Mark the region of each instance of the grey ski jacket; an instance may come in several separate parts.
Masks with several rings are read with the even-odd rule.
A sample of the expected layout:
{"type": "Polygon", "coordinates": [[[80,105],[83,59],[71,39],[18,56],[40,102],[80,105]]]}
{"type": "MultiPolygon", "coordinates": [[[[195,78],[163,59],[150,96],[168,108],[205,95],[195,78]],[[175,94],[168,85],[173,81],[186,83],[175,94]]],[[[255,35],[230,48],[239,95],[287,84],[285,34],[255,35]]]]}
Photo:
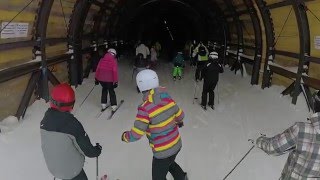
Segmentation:
{"type": "Polygon", "coordinates": [[[57,110],[50,108],[45,114],[40,126],[41,132],[41,139],[42,149],[46,164],[48,169],[54,177],[61,179],[71,179],[78,175],[81,171],[83,167],[85,159],[85,156],[90,157],[96,157],[100,155],[101,151],[100,149],[92,145],[89,138],[84,129],[82,125],[71,113],[67,112],[61,112],[57,110]]]}

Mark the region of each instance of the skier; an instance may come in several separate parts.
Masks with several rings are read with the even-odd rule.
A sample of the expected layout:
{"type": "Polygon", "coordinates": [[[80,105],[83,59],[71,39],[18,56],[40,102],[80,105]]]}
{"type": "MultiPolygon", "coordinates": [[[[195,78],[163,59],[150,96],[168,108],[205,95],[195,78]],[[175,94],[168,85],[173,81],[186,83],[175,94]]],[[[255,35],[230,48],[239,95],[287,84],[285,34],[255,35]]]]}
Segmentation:
{"type": "Polygon", "coordinates": [[[117,53],[116,50],[111,48],[100,61],[97,68],[95,76],[96,79],[95,84],[97,85],[100,83],[102,87],[101,103],[102,109],[103,110],[107,108],[107,99],[108,93],[109,91],[110,101],[112,111],[116,111],[117,107],[117,102],[116,95],[114,89],[118,87],[118,68],[116,58],[117,53]]]}
{"type": "Polygon", "coordinates": [[[206,110],[207,100],[207,95],[209,92],[209,100],[208,104],[214,111],[214,97],[215,95],[214,90],[219,80],[219,73],[223,73],[223,67],[218,62],[218,53],[216,52],[211,52],[209,55],[209,61],[205,66],[202,71],[200,80],[204,79],[202,95],[202,99],[201,104],[202,108],[206,110]]]}
{"type": "Polygon", "coordinates": [[[194,49],[193,54],[193,58],[194,56],[197,60],[197,66],[195,76],[195,80],[198,81],[199,81],[200,77],[200,74],[202,70],[206,64],[208,60],[208,53],[209,55],[207,47],[201,42],[200,42],[198,46],[194,49]]]}
{"type": "Polygon", "coordinates": [[[140,44],[136,47],[136,56],[141,53],[142,55],[143,53],[143,58],[146,59],[148,59],[146,58],[150,55],[150,51],[149,49],[145,44],[141,42],[142,43],[138,43],[140,44]]]}
{"type": "Polygon", "coordinates": [[[173,79],[175,82],[177,75],[178,77],[178,79],[181,80],[182,76],[182,70],[184,66],[184,59],[183,54],[182,52],[178,52],[176,56],[173,61],[174,66],[173,73],[173,79]]]}
{"type": "Polygon", "coordinates": [[[153,69],[155,68],[157,64],[157,59],[158,61],[157,57],[158,57],[155,45],[153,45],[150,51],[151,56],[150,59],[150,68],[153,69]]]}
{"type": "MultiPolygon", "coordinates": [[[[142,54],[140,53],[139,53],[136,58],[135,61],[134,68],[133,72],[134,70],[133,74],[137,74],[141,71],[149,68],[147,61],[144,59],[142,54]]],[[[137,90],[139,94],[140,92],[140,91],[137,85],[137,90]]]]}
{"type": "Polygon", "coordinates": [[[161,57],[160,56],[160,53],[162,48],[160,43],[158,40],[155,44],[155,48],[157,53],[157,58],[161,57]]]}
{"type": "Polygon", "coordinates": [[[264,135],[260,137],[256,140],[256,146],[264,151],[270,155],[281,155],[287,152],[290,152],[287,161],[281,174],[280,180],[291,180],[314,179],[312,180],[320,179],[320,115],[320,90],[314,96],[314,114],[308,120],[311,122],[296,122],[294,125],[287,129],[282,133],[270,138],[265,137],[264,135]]]}
{"type": "Polygon", "coordinates": [[[196,60],[194,60],[198,57],[193,56],[193,52],[196,47],[196,42],[194,39],[191,44],[190,43],[189,54],[190,66],[195,66],[196,62],[196,60]]]}
{"type": "Polygon", "coordinates": [[[73,108],[75,100],[75,95],[73,89],[67,84],[61,84],[54,87],[51,93],[50,107],[46,112],[40,126],[41,132],[41,139],[42,149],[46,164],[49,171],[55,177],[64,180],[86,180],[88,179],[83,169],[85,160],[85,156],[92,158],[97,157],[101,154],[102,147],[98,144],[94,147],[91,143],[90,140],[81,123],[70,113],[73,108]]]}
{"type": "Polygon", "coordinates": [[[175,161],[175,159],[182,146],[181,137],[180,137],[178,128],[183,126],[184,113],[170,96],[164,87],[159,87],[159,80],[156,72],[149,70],[144,70],[139,73],[136,78],[137,84],[143,95],[143,103],[138,108],[138,112],[136,116],[136,120],[132,129],[123,133],[121,139],[125,142],[133,142],[139,140],[145,133],[149,140],[150,146],[153,152],[152,173],[152,180],[165,180],[168,171],[172,174],[175,180],[187,180],[187,175],[175,161]]]}

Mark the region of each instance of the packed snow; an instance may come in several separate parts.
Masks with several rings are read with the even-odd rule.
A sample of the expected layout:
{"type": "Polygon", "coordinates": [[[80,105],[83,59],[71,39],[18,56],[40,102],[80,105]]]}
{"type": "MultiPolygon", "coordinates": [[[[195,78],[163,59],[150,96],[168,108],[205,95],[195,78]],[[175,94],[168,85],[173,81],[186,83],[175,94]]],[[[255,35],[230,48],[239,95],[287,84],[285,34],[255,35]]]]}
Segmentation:
{"type": "MultiPolygon", "coordinates": [[[[201,95],[202,83],[195,84],[193,79],[195,70],[187,66],[182,80],[174,82],[171,77],[172,65],[163,61],[157,68],[161,85],[167,87],[169,92],[186,114],[184,127],[180,130],[183,143],[182,149],[177,157],[177,161],[188,174],[190,180],[222,180],[253,145],[247,139],[256,139],[261,132],[271,136],[281,132],[297,121],[305,121],[309,114],[303,96],[299,97],[297,106],[291,105],[291,97],[279,95],[284,87],[273,86],[264,90],[258,86],[250,86],[250,77],[243,77],[236,75],[228,69],[222,74],[216,91],[215,110],[209,108],[206,112],[198,105],[201,95]],[[193,98],[196,86],[196,95],[199,99],[193,104],[193,98]]],[[[107,173],[109,180],[151,180],[151,172],[152,153],[146,137],[137,142],[128,144],[121,141],[122,132],[131,128],[134,122],[137,107],[141,102],[142,96],[136,91],[134,78],[132,81],[132,64],[122,60],[119,64],[119,73],[120,77],[119,86],[116,90],[118,103],[123,98],[125,102],[110,121],[106,119],[111,111],[105,111],[99,118],[95,118],[100,110],[100,104],[101,86],[94,86],[93,74],[80,86],[76,88],[76,95],[77,99],[73,113],[82,123],[93,143],[99,142],[103,146],[103,150],[99,160],[99,172],[100,176],[107,173]],[[93,87],[94,89],[82,106],[78,107],[93,87]]],[[[13,131],[0,134],[0,180],[42,180],[53,179],[46,166],[41,150],[39,125],[49,105],[41,100],[35,102],[27,111],[25,117],[13,131]]],[[[275,157],[269,156],[255,147],[250,153],[227,179],[234,180],[277,180],[286,161],[287,155],[275,157]]],[[[86,158],[85,169],[89,180],[95,179],[96,165],[95,159],[86,158]]],[[[168,174],[168,180],[172,179],[168,174]]]]}

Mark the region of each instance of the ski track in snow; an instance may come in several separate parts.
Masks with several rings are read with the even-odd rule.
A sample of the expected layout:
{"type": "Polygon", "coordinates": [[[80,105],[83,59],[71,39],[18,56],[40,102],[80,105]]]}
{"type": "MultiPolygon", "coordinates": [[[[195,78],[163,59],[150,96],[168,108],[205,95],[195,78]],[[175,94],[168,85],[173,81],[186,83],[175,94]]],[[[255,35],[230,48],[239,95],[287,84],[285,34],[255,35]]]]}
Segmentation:
{"type": "MultiPolygon", "coordinates": [[[[202,87],[202,82],[198,82],[195,104],[192,104],[195,84],[193,80],[195,70],[188,66],[182,80],[173,81],[171,76],[172,64],[162,62],[157,69],[160,79],[160,84],[166,87],[171,95],[185,112],[185,126],[180,130],[183,143],[183,147],[176,160],[188,174],[190,180],[221,180],[236,164],[252,146],[248,139],[256,139],[260,132],[271,136],[282,131],[297,121],[304,121],[309,114],[304,100],[301,95],[296,106],[290,104],[290,98],[286,96],[282,97],[280,93],[285,88],[276,86],[263,90],[258,86],[250,86],[250,76],[244,78],[225,68],[225,73],[220,76],[219,89],[219,105],[217,101],[218,94],[216,91],[215,106],[214,111],[209,108],[205,112],[199,105],[202,87]]],[[[79,108],[79,104],[83,101],[94,85],[93,73],[76,90],[77,99],[73,113],[82,123],[93,143],[99,142],[103,147],[102,154],[99,158],[99,175],[108,174],[109,180],[151,180],[151,171],[152,153],[145,136],[138,142],[128,144],[121,141],[122,132],[131,128],[134,122],[137,107],[141,102],[142,96],[136,92],[135,77],[132,81],[132,64],[122,60],[119,63],[119,73],[120,77],[119,86],[116,90],[118,103],[122,99],[126,100],[121,108],[117,111],[112,120],[106,120],[111,110],[106,110],[99,118],[95,118],[100,111],[100,104],[101,86],[96,86],[83,105],[79,108]]],[[[14,131],[4,134],[0,134],[0,180],[40,180],[53,179],[46,167],[41,149],[39,124],[49,105],[42,101],[37,101],[27,110],[25,118],[14,131]]],[[[234,180],[265,180],[278,179],[286,159],[287,155],[275,157],[270,156],[255,148],[227,179],[234,180]]],[[[85,169],[89,180],[93,180],[95,176],[95,159],[86,158],[85,169]]]]}

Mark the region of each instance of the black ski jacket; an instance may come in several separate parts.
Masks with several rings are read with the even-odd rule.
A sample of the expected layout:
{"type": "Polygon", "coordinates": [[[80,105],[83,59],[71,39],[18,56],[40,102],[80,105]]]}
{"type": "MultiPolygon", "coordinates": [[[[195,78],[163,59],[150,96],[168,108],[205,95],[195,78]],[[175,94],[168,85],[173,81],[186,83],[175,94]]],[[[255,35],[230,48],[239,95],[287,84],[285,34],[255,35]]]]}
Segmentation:
{"type": "Polygon", "coordinates": [[[71,179],[76,176],[80,173],[82,169],[84,164],[85,156],[90,157],[95,157],[99,156],[101,152],[100,148],[96,147],[92,145],[89,138],[82,125],[71,113],[67,112],[63,112],[50,108],[45,114],[40,126],[41,132],[41,138],[42,150],[44,155],[45,161],[49,170],[54,177],[61,179],[71,179]]]}
{"type": "Polygon", "coordinates": [[[223,73],[224,71],[222,65],[219,64],[218,61],[213,61],[215,62],[208,62],[204,67],[202,70],[201,75],[201,79],[204,79],[204,83],[207,83],[218,82],[219,78],[219,73],[223,73]]]}

